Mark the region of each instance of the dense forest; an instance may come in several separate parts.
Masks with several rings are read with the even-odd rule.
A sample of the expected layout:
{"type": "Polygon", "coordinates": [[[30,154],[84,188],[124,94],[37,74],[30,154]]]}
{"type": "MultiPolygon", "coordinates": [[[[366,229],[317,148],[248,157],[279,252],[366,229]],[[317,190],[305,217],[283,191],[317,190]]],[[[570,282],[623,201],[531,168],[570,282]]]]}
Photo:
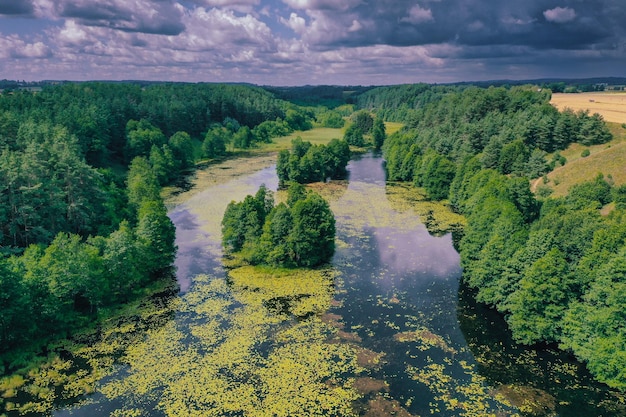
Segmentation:
{"type": "Polygon", "coordinates": [[[144,287],[167,274],[175,256],[174,229],[160,195],[160,186],[176,181],[200,159],[220,157],[234,150],[248,148],[296,130],[311,129],[314,114],[277,98],[265,90],[251,86],[200,84],[156,84],[144,86],[128,83],[70,83],[59,85],[45,85],[40,92],[17,91],[0,95],[0,275],[1,314],[0,319],[0,352],[5,370],[20,365],[22,349],[13,348],[30,344],[35,348],[51,337],[65,336],[93,320],[110,307],[137,297],[144,287]]]}
{"type": "MultiPolygon", "coordinates": [[[[384,146],[389,181],[409,181],[424,188],[431,199],[448,199],[453,209],[467,216],[468,225],[459,240],[464,282],[476,291],[476,299],[495,308],[504,315],[515,339],[522,344],[554,343],[576,355],[600,381],[622,389],[626,387],[626,338],[624,333],[626,281],[626,232],[623,199],[624,187],[613,187],[611,179],[601,175],[571,189],[568,196],[562,198],[536,197],[531,192],[529,179],[540,177],[556,165],[566,163],[558,152],[574,142],[586,145],[604,143],[612,138],[601,117],[582,112],[567,111],[560,113],[549,104],[550,91],[528,86],[484,89],[465,87],[442,94],[441,86],[429,93],[427,87],[412,87],[408,90],[419,88],[428,99],[414,101],[411,109],[400,102],[384,109],[386,116],[398,120],[404,120],[406,127],[389,138],[384,146]],[[599,210],[612,201],[617,202],[617,209],[603,216],[599,210]]],[[[389,98],[400,94],[392,87],[365,101],[376,111],[375,103],[389,103],[389,98]]]]}

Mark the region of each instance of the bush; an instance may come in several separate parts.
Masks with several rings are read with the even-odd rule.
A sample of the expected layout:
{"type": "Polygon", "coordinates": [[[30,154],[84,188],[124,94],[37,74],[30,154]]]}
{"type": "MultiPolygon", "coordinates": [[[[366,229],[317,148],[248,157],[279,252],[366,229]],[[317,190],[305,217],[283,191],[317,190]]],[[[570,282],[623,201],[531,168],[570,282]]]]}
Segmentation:
{"type": "Polygon", "coordinates": [[[553,189],[548,186],[538,186],[536,192],[537,196],[541,198],[546,198],[550,196],[554,191],[553,189]]]}
{"type": "Polygon", "coordinates": [[[612,197],[618,209],[626,209],[626,185],[622,185],[618,187],[615,187],[612,191],[612,197]]]}
{"type": "Polygon", "coordinates": [[[590,154],[590,150],[588,149],[584,149],[581,154],[581,157],[585,158],[589,156],[590,154]]]}

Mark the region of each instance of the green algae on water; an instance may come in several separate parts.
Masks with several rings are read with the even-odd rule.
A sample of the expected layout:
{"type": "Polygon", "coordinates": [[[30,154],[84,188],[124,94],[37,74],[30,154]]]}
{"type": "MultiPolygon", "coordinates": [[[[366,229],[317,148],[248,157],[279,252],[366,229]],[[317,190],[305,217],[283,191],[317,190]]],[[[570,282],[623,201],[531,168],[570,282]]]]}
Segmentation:
{"type": "Polygon", "coordinates": [[[123,360],[131,370],[126,378],[107,383],[101,391],[110,398],[123,398],[137,408],[148,407],[153,403],[168,416],[213,416],[236,415],[256,416],[323,415],[354,416],[352,403],[359,397],[354,385],[354,376],[363,370],[357,363],[357,350],[350,345],[331,342],[338,329],[322,321],[321,315],[329,308],[333,294],[333,273],[329,270],[269,270],[263,267],[242,267],[230,271],[228,279],[206,276],[196,277],[194,291],[184,296],[180,311],[187,317],[179,322],[172,322],[147,334],[146,340],[129,348],[123,360]],[[286,300],[284,308],[276,310],[271,303],[277,299],[286,300]]]}

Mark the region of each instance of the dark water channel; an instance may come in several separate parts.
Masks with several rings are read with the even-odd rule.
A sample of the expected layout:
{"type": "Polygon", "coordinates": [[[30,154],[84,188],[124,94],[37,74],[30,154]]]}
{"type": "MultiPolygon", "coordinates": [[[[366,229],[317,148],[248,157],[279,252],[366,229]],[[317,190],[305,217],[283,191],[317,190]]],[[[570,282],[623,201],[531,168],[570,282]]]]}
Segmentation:
{"type": "MultiPolygon", "coordinates": [[[[487,416],[532,415],[587,416],[624,416],[618,395],[591,381],[584,368],[568,357],[548,348],[537,351],[515,346],[506,330],[504,322],[497,314],[474,303],[469,290],[458,287],[462,273],[451,235],[432,237],[414,213],[395,210],[388,201],[382,159],[370,154],[354,159],[349,166],[349,182],[330,199],[337,221],[338,245],[332,264],[340,273],[336,286],[335,306],[329,311],[362,348],[380,356],[379,364],[369,371],[372,379],[384,381],[387,387],[383,395],[397,407],[394,415],[487,416]]],[[[255,192],[262,183],[275,190],[278,185],[273,167],[228,184],[212,187],[194,197],[196,206],[206,204],[201,216],[183,204],[169,213],[177,228],[178,257],[176,263],[178,280],[183,293],[194,291],[193,278],[199,274],[221,270],[219,221],[227,203],[255,192]]],[[[102,404],[76,410],[59,412],[55,415],[100,415],[115,408],[116,403],[102,404]]],[[[391,415],[389,411],[372,414],[366,406],[373,394],[366,394],[361,413],[365,415],[391,415]]]]}
{"type": "Polygon", "coordinates": [[[370,207],[356,205],[353,212],[336,209],[339,238],[348,242],[347,247],[338,249],[334,262],[343,273],[344,281],[343,306],[337,309],[348,327],[357,328],[365,347],[386,353],[386,362],[378,376],[390,384],[390,394],[414,414],[460,415],[464,406],[451,407],[444,395],[456,396],[457,401],[470,403],[480,396],[484,409],[478,415],[507,415],[516,412],[490,397],[504,396],[509,404],[519,406],[522,415],[597,416],[626,416],[623,396],[593,381],[584,366],[565,354],[550,346],[532,349],[514,344],[502,317],[495,312],[475,302],[471,290],[459,286],[462,270],[450,234],[442,237],[431,236],[423,225],[413,225],[381,201],[385,199],[385,177],[380,157],[366,156],[350,163],[350,181],[345,195],[333,204],[333,209],[350,204],[349,191],[367,195],[362,201],[370,201],[370,207]],[[393,336],[416,327],[425,328],[445,341],[448,348],[420,350],[410,344],[398,342],[393,336]],[[452,378],[449,387],[441,388],[437,383],[427,384],[416,380],[408,368],[429,366],[435,364],[444,364],[443,375],[432,375],[441,379],[452,378]],[[350,221],[366,211],[390,210],[391,220],[382,226],[373,222],[364,225],[361,235],[351,230],[350,221]],[[477,387],[475,381],[483,385],[484,390],[477,387]]]}

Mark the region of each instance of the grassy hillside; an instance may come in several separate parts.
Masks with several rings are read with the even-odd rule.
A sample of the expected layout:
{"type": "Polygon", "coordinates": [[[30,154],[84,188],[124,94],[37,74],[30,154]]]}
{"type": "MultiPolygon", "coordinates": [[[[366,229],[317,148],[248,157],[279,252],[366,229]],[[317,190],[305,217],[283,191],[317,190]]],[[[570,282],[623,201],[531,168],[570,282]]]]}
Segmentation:
{"type": "MultiPolygon", "coordinates": [[[[626,129],[617,123],[608,123],[615,139],[609,143],[587,147],[579,144],[573,144],[560,153],[568,160],[565,165],[556,169],[547,175],[548,181],[546,185],[553,190],[553,196],[565,196],[569,188],[575,184],[592,179],[601,173],[606,177],[610,175],[616,185],[626,184],[626,129]],[[586,157],[582,156],[585,149],[589,150],[590,154],[586,157]]],[[[539,179],[533,184],[535,188],[543,184],[543,180],[539,179]]]]}
{"type": "Polygon", "coordinates": [[[391,122],[385,122],[385,124],[386,132],[388,136],[393,134],[400,130],[404,125],[403,123],[391,122]]]}

